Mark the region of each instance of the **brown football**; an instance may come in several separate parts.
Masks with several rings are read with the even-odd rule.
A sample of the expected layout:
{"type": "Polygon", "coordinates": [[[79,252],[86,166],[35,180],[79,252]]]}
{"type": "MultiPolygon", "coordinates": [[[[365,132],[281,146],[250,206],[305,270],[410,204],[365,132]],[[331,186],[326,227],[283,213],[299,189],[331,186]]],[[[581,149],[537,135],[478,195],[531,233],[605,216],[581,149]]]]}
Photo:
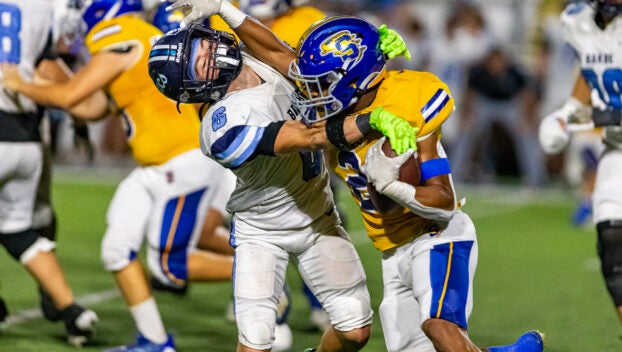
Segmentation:
{"type": "MultiPolygon", "coordinates": [[[[397,211],[403,208],[400,204],[394,201],[389,197],[384,195],[377,191],[375,187],[372,183],[368,183],[367,186],[370,199],[378,211],[379,212],[385,214],[397,211]]],[[[398,180],[415,186],[419,185],[421,177],[419,162],[416,157],[412,156],[400,167],[398,180]]],[[[385,155],[389,157],[394,157],[398,155],[392,148],[388,139],[386,139],[382,146],[382,150],[385,155]]]]}

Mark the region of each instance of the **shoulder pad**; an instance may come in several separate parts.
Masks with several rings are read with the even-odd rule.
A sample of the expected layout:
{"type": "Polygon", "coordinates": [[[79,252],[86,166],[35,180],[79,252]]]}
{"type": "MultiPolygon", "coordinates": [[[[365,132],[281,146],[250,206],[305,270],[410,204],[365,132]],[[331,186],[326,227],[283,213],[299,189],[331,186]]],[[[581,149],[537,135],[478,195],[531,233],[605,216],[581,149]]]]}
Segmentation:
{"type": "Polygon", "coordinates": [[[573,23],[577,23],[584,20],[584,19],[593,20],[594,12],[593,8],[586,3],[582,2],[573,2],[568,5],[564,10],[561,15],[561,20],[563,24],[568,25],[572,25],[573,23]]]}

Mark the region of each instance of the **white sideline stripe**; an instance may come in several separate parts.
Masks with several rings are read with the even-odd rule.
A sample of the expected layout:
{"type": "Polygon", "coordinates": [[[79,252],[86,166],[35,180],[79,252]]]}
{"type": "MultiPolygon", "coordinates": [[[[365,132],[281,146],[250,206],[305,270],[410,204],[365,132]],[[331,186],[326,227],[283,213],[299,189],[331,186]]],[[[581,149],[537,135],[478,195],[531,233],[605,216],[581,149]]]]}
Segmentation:
{"type": "MultiPolygon", "coordinates": [[[[22,324],[43,317],[41,309],[37,307],[38,308],[31,308],[20,311],[15,314],[10,314],[2,325],[4,329],[10,326],[22,324]]],[[[87,306],[111,300],[121,296],[119,291],[116,288],[85,295],[77,298],[76,302],[84,306],[87,306]]]]}

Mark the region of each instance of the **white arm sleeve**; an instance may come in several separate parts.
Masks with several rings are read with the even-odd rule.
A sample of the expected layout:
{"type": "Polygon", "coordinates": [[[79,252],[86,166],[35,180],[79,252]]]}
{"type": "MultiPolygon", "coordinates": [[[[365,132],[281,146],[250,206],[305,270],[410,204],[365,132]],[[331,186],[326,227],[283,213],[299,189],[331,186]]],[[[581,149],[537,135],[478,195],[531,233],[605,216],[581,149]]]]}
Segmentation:
{"type": "Polygon", "coordinates": [[[382,193],[388,196],[401,205],[407,208],[416,214],[424,218],[436,220],[440,222],[448,223],[454,216],[457,210],[456,206],[451,210],[447,210],[439,208],[431,207],[424,205],[415,199],[416,188],[409,184],[396,180],[387,185],[383,190],[382,193]]]}

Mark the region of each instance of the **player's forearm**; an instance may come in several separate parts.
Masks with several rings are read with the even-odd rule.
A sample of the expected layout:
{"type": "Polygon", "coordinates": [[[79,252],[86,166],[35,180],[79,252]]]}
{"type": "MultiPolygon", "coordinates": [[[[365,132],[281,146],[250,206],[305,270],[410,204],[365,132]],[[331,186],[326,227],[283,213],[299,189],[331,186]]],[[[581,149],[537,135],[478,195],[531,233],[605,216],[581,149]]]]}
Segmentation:
{"type": "Polygon", "coordinates": [[[455,202],[454,194],[449,186],[442,185],[431,185],[427,186],[417,186],[416,189],[415,199],[420,203],[428,207],[437,208],[447,210],[451,210],[455,208],[455,202]]]}
{"type": "MultiPolygon", "coordinates": [[[[361,140],[365,132],[371,131],[371,128],[362,128],[366,131],[361,131],[361,122],[357,123],[357,116],[353,115],[340,119],[328,122],[332,123],[332,127],[328,127],[328,123],[324,121],[319,122],[309,126],[299,121],[289,121],[284,123],[275,141],[275,146],[274,151],[276,155],[282,155],[304,151],[311,151],[324,150],[333,146],[338,147],[343,147],[348,144],[352,147],[361,140]],[[329,137],[329,134],[343,134],[339,137],[329,137]],[[339,139],[343,139],[341,143],[335,141],[339,139]]],[[[369,124],[367,115],[366,125],[370,125],[369,124]]],[[[363,117],[364,122],[366,117],[363,117]]]]}
{"type": "Polygon", "coordinates": [[[240,26],[235,29],[236,33],[248,48],[249,52],[263,62],[273,67],[282,74],[287,76],[289,65],[295,58],[295,54],[293,50],[276,36],[272,31],[252,17],[247,17],[245,21],[240,26]]]}
{"type": "Polygon", "coordinates": [[[109,112],[109,101],[107,95],[102,91],[98,91],[93,94],[85,99],[82,100],[77,104],[71,107],[68,112],[72,115],[83,120],[98,120],[102,118],[106,117],[109,112]]]}
{"type": "Polygon", "coordinates": [[[591,90],[589,86],[582,75],[579,75],[576,81],[572,91],[571,96],[578,100],[580,102],[586,105],[591,105],[591,90]]]}

